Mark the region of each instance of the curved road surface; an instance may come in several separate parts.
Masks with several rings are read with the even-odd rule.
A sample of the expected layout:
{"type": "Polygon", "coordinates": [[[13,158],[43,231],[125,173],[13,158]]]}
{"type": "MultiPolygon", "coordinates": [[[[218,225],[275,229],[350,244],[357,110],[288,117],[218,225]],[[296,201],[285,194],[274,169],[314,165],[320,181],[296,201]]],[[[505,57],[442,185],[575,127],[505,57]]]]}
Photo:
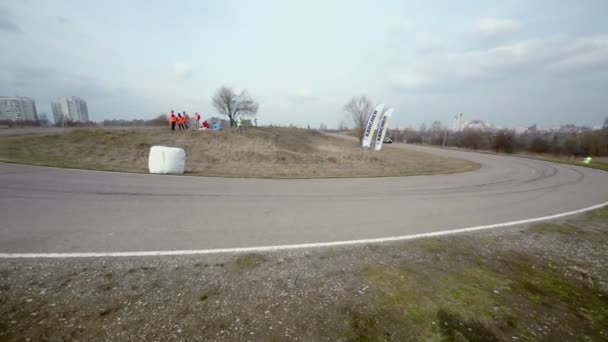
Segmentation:
{"type": "Polygon", "coordinates": [[[387,178],[295,180],[233,179],[127,174],[58,169],[0,163],[0,253],[96,252],[145,251],[230,248],[324,242],[397,236],[520,220],[556,214],[602,203],[608,200],[608,172],[521,158],[399,145],[393,148],[406,148],[471,160],[483,164],[480,170],[460,174],[387,178]]]}

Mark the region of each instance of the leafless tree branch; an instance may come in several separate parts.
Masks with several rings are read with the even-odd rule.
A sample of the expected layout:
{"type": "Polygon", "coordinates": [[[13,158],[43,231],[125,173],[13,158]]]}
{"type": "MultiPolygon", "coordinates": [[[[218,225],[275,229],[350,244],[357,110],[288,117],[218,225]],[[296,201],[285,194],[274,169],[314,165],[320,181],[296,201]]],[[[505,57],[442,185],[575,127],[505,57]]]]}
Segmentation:
{"type": "Polygon", "coordinates": [[[372,108],[372,104],[370,100],[364,95],[358,97],[354,97],[349,100],[344,107],[344,111],[346,111],[353,122],[355,131],[360,142],[362,142],[363,137],[369,116],[371,112],[372,108]]]}

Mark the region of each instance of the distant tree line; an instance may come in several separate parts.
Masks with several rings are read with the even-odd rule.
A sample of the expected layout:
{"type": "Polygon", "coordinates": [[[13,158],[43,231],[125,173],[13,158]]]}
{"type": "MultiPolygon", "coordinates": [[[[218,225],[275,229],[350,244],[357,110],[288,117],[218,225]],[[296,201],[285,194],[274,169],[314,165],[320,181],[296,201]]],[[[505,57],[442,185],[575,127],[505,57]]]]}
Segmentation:
{"type": "Polygon", "coordinates": [[[97,127],[100,125],[96,122],[92,121],[83,122],[70,120],[65,120],[62,122],[57,122],[52,125],[55,127],[97,127]]]}
{"type": "Polygon", "coordinates": [[[82,122],[67,120],[63,122],[53,123],[53,124],[48,121],[48,119],[42,119],[37,121],[31,120],[0,120],[0,126],[5,126],[10,128],[19,127],[47,127],[51,126],[58,127],[94,127],[98,126],[98,123],[91,121],[86,122],[82,122]]]}
{"type": "Polygon", "coordinates": [[[45,125],[41,121],[27,120],[0,120],[0,126],[15,127],[33,127],[31,126],[37,127],[45,125]]]}
{"type": "Polygon", "coordinates": [[[101,124],[104,127],[133,127],[156,126],[168,126],[168,119],[166,114],[160,114],[154,118],[149,120],[139,119],[126,120],[122,119],[111,119],[102,121],[101,124]]]}
{"type": "Polygon", "coordinates": [[[540,154],[551,154],[555,156],[579,157],[586,156],[608,156],[608,119],[607,117],[601,130],[584,129],[560,131],[540,131],[530,130],[517,135],[515,131],[506,129],[491,131],[476,129],[467,129],[458,132],[448,131],[436,120],[428,130],[424,124],[417,130],[410,129],[400,130],[390,130],[390,136],[395,140],[410,143],[414,143],[456,147],[477,150],[488,150],[505,153],[524,152],[540,154]]]}

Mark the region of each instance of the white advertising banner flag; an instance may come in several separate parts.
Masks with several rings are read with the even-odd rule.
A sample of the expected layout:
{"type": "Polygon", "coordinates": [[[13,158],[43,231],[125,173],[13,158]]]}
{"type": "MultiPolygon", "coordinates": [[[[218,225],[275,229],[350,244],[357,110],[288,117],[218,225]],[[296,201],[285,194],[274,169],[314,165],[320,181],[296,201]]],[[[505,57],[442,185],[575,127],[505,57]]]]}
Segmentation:
{"type": "Polygon", "coordinates": [[[378,124],[378,122],[385,105],[384,104],[380,104],[376,106],[370,115],[364,134],[362,142],[362,147],[370,147],[373,135],[374,132],[378,124]]]}
{"type": "Polygon", "coordinates": [[[394,109],[390,108],[383,114],[381,119],[380,120],[378,128],[378,131],[376,136],[375,149],[377,151],[381,150],[384,139],[392,118],[392,116],[394,109]]]}

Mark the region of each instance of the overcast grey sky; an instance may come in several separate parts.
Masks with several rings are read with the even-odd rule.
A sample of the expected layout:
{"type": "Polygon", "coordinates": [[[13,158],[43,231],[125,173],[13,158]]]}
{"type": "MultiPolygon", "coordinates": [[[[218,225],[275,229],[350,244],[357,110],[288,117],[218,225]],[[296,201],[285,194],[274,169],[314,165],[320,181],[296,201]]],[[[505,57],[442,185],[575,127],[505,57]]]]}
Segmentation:
{"type": "Polygon", "coordinates": [[[442,121],[447,124],[455,113],[463,112],[467,119],[483,119],[500,126],[520,126],[538,123],[546,127],[567,123],[600,125],[608,112],[608,0],[532,1],[528,0],[484,1],[119,1],[4,0],[0,8],[0,95],[21,95],[35,98],[40,112],[50,113],[50,101],[54,98],[73,95],[82,97],[88,102],[92,119],[150,117],[172,109],[201,112],[204,116],[215,115],[210,98],[217,87],[228,85],[247,90],[260,102],[259,120],[263,123],[310,125],[316,127],[322,122],[335,127],[344,117],[342,106],[353,95],[366,94],[376,103],[386,103],[396,108],[393,125],[417,127],[421,122],[442,121]]]}

